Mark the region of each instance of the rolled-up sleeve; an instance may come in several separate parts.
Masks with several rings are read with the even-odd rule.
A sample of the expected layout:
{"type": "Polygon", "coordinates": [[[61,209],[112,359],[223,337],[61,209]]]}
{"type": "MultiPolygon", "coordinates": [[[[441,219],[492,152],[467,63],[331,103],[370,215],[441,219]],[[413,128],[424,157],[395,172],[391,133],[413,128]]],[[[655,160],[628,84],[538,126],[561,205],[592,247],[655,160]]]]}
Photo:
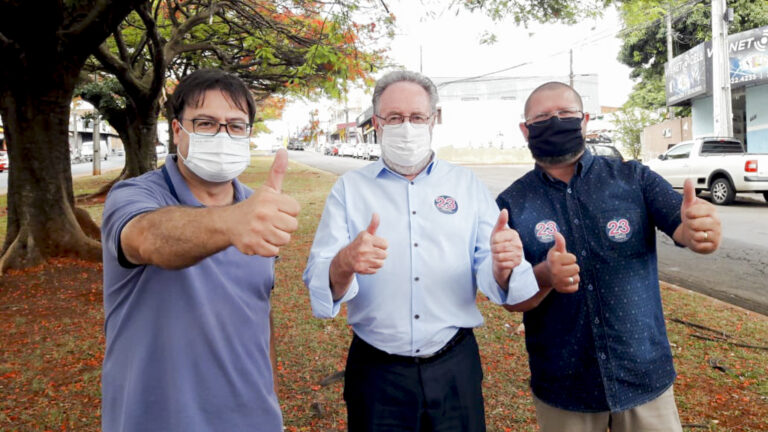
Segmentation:
{"type": "MultiPolygon", "coordinates": [[[[120,238],[123,228],[134,218],[140,214],[156,210],[163,205],[162,200],[158,197],[158,192],[138,182],[124,181],[116,184],[109,193],[105,202],[101,225],[103,248],[108,252],[109,256],[118,259],[121,249],[120,238]]],[[[124,267],[125,263],[120,262],[124,267]]]]}
{"type": "Polygon", "coordinates": [[[492,303],[513,305],[524,301],[534,296],[539,290],[531,264],[523,257],[521,262],[511,273],[506,291],[494,279],[492,255],[490,248],[491,234],[499,215],[499,209],[484,185],[479,184],[477,197],[480,203],[478,207],[477,231],[475,249],[475,277],[478,288],[492,303]]]}
{"type": "Polygon", "coordinates": [[[303,274],[303,281],[309,291],[311,307],[314,315],[320,318],[331,318],[336,316],[340,310],[341,304],[355,297],[359,289],[356,277],[354,277],[350,286],[344,296],[337,301],[333,301],[330,284],[330,270],[331,262],[338,252],[351,242],[348,225],[348,218],[346,209],[343,179],[338,179],[327,199],[321,219],[317,229],[308,260],[307,266],[303,274]]]}

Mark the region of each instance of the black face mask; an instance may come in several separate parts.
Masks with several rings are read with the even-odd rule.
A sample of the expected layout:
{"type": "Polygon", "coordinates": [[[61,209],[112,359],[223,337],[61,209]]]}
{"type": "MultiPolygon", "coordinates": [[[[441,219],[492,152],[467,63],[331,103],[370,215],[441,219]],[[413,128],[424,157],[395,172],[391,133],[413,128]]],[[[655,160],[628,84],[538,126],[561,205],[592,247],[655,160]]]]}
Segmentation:
{"type": "Polygon", "coordinates": [[[578,151],[584,147],[584,138],[582,134],[581,122],[583,118],[567,118],[561,119],[556,116],[552,117],[540,124],[525,124],[529,132],[528,139],[528,145],[535,159],[548,159],[561,157],[578,151]]]}

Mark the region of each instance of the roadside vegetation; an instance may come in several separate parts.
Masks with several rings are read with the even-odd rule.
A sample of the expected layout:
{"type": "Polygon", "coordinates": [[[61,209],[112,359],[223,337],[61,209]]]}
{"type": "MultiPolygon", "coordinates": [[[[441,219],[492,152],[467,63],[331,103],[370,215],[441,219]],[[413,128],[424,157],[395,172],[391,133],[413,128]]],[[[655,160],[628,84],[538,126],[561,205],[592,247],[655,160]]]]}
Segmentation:
{"type": "MultiPolygon", "coordinates": [[[[0,431],[96,431],[100,429],[100,372],[104,348],[101,264],[71,259],[56,259],[30,269],[8,271],[0,281],[0,431]]],[[[768,431],[768,318],[665,283],[662,288],[667,327],[678,373],[674,391],[686,431],[768,431]]],[[[351,331],[343,316],[333,320],[320,320],[311,316],[309,301],[301,277],[326,196],[336,176],[293,163],[285,179],[284,190],[301,202],[300,226],[290,246],[281,250],[273,299],[277,340],[279,393],[287,431],[346,431],[346,416],[342,395],[342,381],[332,376],[344,367],[351,331]]],[[[487,324],[476,331],[484,365],[486,410],[489,431],[536,431],[535,417],[528,385],[529,374],[520,314],[511,314],[480,296],[478,302],[487,324]]],[[[251,168],[240,178],[254,188],[264,182],[271,158],[255,158],[251,168]]],[[[75,196],[96,191],[119,173],[110,173],[104,176],[74,179],[75,196]]],[[[102,202],[81,203],[96,221],[100,221],[102,202]]],[[[0,230],[5,229],[5,212],[0,215],[0,230]]],[[[0,196],[0,208],[5,208],[5,196],[0,196]]]]}

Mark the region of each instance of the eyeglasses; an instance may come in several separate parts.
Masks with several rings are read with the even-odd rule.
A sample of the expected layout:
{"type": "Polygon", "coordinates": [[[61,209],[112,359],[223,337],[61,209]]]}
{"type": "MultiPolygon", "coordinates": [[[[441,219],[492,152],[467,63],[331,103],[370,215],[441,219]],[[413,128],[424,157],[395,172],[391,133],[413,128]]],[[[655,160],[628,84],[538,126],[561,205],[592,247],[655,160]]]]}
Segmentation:
{"type": "MultiPolygon", "coordinates": [[[[239,139],[247,138],[250,134],[252,126],[249,123],[237,121],[225,123],[221,123],[208,119],[191,119],[193,133],[204,136],[213,136],[217,134],[223,125],[230,138],[239,139]]],[[[183,121],[183,119],[178,120],[183,121]]]]}
{"type": "Polygon", "coordinates": [[[407,119],[412,124],[427,124],[434,115],[417,114],[413,114],[409,116],[405,116],[398,114],[392,114],[385,117],[380,116],[376,114],[376,117],[384,121],[384,124],[389,125],[398,125],[403,123],[407,119]]]}
{"type": "Polygon", "coordinates": [[[579,110],[571,109],[564,109],[545,113],[541,113],[534,116],[525,119],[527,124],[532,125],[540,126],[546,123],[550,118],[555,117],[562,119],[583,118],[583,112],[579,110]]]}

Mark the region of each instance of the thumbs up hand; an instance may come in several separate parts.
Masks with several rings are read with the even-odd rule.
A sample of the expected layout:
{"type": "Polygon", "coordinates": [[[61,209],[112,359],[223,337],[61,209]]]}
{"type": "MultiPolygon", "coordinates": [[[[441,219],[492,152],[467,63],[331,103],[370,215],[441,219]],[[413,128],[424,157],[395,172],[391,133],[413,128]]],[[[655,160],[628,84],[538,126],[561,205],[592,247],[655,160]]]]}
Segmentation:
{"type": "Polygon", "coordinates": [[[714,252],[719,246],[721,235],[721,223],[716,214],[715,206],[708,202],[696,197],[693,183],[691,179],[686,179],[684,184],[683,201],[681,208],[681,224],[676,233],[675,239],[695,252],[705,254],[714,252]]]}
{"type": "Polygon", "coordinates": [[[491,248],[493,264],[493,275],[497,282],[501,287],[506,288],[513,269],[521,263],[523,256],[523,246],[518,232],[508,227],[508,214],[507,209],[503,209],[499,215],[497,222],[491,233],[491,248]]]}
{"type": "Polygon", "coordinates": [[[367,228],[359,233],[355,239],[346,247],[340,251],[339,255],[341,268],[346,272],[364,274],[375,274],[382,267],[387,256],[387,251],[388,243],[385,239],[376,235],[380,220],[379,215],[374,213],[367,228]]]}
{"type": "Polygon", "coordinates": [[[243,253],[248,255],[275,256],[279,254],[279,248],[285,245],[290,241],[291,235],[298,227],[298,222],[296,218],[300,209],[298,202],[290,196],[281,193],[282,184],[288,166],[288,155],[284,149],[280,149],[276,154],[266,182],[260,187],[247,199],[231,207],[224,225],[229,232],[232,244],[243,253]]]}
{"type": "Polygon", "coordinates": [[[565,239],[560,232],[555,232],[555,244],[549,251],[547,255],[547,263],[550,273],[551,286],[557,291],[563,293],[572,293],[577,291],[580,280],[579,273],[580,269],[578,265],[576,256],[567,252],[565,239]]]}

